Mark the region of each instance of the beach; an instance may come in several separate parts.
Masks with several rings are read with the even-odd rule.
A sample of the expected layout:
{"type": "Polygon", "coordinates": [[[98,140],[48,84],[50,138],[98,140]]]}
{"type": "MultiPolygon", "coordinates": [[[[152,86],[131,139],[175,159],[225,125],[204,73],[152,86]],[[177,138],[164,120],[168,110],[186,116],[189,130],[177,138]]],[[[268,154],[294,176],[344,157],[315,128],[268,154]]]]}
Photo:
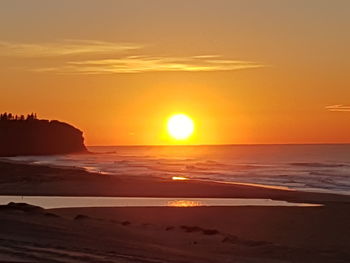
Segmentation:
{"type": "Polygon", "coordinates": [[[43,209],[25,205],[2,205],[0,211],[1,230],[0,235],[0,257],[3,262],[348,262],[350,258],[349,248],[350,240],[350,197],[342,195],[302,192],[243,185],[206,182],[193,180],[183,181],[143,178],[122,178],[113,176],[89,173],[81,169],[43,166],[1,161],[0,166],[1,175],[0,194],[5,195],[64,196],[93,196],[196,197],[263,198],[324,205],[315,207],[275,207],[253,206],[227,207],[115,207],[43,209]]]}
{"type": "Polygon", "coordinates": [[[28,164],[21,162],[16,162],[0,161],[0,167],[2,175],[0,179],[0,194],[5,195],[52,196],[113,196],[136,197],[182,197],[243,198],[266,198],[286,201],[315,203],[350,202],[350,196],[337,194],[306,192],[281,189],[281,188],[262,187],[237,183],[227,183],[199,180],[175,180],[163,178],[138,176],[119,176],[88,172],[79,168],[38,165],[28,164]]]}

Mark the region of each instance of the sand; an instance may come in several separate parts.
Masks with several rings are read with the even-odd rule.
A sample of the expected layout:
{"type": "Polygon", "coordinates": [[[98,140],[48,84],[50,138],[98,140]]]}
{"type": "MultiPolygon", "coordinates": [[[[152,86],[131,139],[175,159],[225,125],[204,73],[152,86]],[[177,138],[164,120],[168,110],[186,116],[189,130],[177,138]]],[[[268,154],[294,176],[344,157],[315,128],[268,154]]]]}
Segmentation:
{"type": "Polygon", "coordinates": [[[0,206],[0,262],[152,262],[156,263],[167,262],[214,262],[350,262],[350,204],[348,196],[297,192],[238,185],[228,185],[205,182],[187,181],[176,182],[163,179],[146,180],[145,178],[136,178],[132,181],[90,174],[78,169],[64,169],[0,162],[1,177],[0,186],[0,194],[66,195],[94,195],[131,196],[135,194],[150,196],[173,196],[224,197],[269,198],[307,202],[320,202],[326,205],[319,207],[203,207],[181,208],[170,207],[144,208],[72,208],[47,210],[24,205],[0,206]]]}
{"type": "Polygon", "coordinates": [[[0,209],[1,230],[0,235],[0,257],[11,258],[15,263],[25,259],[33,262],[219,262],[350,262],[349,246],[350,242],[349,213],[343,213],[350,209],[349,205],[341,205],[337,207],[315,207],[311,208],[291,207],[220,207],[168,208],[82,208],[24,211],[19,208],[0,209]]]}
{"type": "Polygon", "coordinates": [[[230,184],[196,180],[180,181],[175,181],[170,178],[144,177],[125,177],[86,172],[85,170],[79,169],[24,164],[22,163],[0,161],[0,191],[1,195],[43,195],[47,196],[51,195],[56,196],[108,196],[131,197],[178,197],[249,198],[268,198],[276,200],[281,200],[306,203],[315,203],[350,202],[350,196],[339,195],[335,194],[316,193],[296,191],[290,191],[237,184],[230,184]]]}

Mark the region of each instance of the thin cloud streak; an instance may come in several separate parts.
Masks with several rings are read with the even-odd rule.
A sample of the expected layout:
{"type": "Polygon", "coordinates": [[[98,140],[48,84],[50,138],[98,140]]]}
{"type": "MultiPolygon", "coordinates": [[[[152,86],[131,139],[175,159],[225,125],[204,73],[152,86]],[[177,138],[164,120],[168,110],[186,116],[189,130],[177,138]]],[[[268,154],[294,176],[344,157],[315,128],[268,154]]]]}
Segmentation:
{"type": "Polygon", "coordinates": [[[245,69],[249,69],[265,67],[265,65],[258,63],[247,61],[225,60],[220,60],[216,59],[214,60],[198,57],[163,57],[141,56],[130,56],[114,59],[104,59],[80,61],[71,61],[62,66],[54,68],[46,68],[38,69],[38,71],[53,71],[61,73],[83,73],[88,74],[111,73],[132,73],[155,72],[166,72],[185,71],[190,72],[229,71],[245,69]]]}
{"type": "Polygon", "coordinates": [[[108,54],[119,53],[123,51],[133,50],[142,48],[143,46],[134,44],[122,43],[116,43],[99,41],[87,40],[63,40],[63,41],[47,43],[34,44],[22,43],[15,43],[0,41],[0,55],[4,56],[27,57],[55,57],[72,55],[89,54],[108,54]]]}
{"type": "Polygon", "coordinates": [[[350,106],[345,105],[341,104],[336,104],[338,105],[332,105],[324,107],[329,111],[336,112],[350,112],[350,106]]]}
{"type": "Polygon", "coordinates": [[[56,42],[40,43],[35,44],[21,43],[16,43],[0,41],[0,56],[35,59],[36,58],[45,58],[49,59],[49,65],[44,63],[48,61],[41,61],[36,67],[32,67],[28,70],[36,72],[50,72],[62,74],[101,74],[124,73],[163,72],[176,72],[180,71],[189,72],[235,71],[234,70],[250,69],[266,67],[264,64],[250,61],[228,59],[218,54],[203,54],[179,57],[167,56],[157,56],[146,54],[144,45],[129,43],[118,43],[90,40],[64,40],[56,42]]]}

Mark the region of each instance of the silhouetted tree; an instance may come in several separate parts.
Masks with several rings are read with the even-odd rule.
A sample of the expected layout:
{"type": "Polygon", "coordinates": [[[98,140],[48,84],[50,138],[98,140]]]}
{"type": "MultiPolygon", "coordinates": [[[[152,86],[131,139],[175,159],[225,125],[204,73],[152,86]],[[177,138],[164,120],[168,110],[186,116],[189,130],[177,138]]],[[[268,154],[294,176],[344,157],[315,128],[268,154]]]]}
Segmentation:
{"type": "Polygon", "coordinates": [[[5,113],[1,114],[1,120],[8,120],[8,117],[6,111],[5,113]]]}
{"type": "Polygon", "coordinates": [[[28,113],[26,120],[30,121],[31,120],[37,120],[37,115],[33,113],[29,114],[28,113]]]}
{"type": "Polygon", "coordinates": [[[0,114],[0,120],[5,121],[16,121],[33,120],[38,120],[37,114],[35,113],[28,114],[26,118],[24,115],[14,115],[11,113],[3,112],[5,113],[0,114]]]}

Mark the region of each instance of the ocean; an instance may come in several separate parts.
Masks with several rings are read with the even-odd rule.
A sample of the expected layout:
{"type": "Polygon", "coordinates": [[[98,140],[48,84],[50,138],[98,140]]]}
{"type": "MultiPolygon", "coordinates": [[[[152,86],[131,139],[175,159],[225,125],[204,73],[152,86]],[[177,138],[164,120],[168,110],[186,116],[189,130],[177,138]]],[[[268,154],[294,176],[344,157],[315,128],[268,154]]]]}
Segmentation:
{"type": "Polygon", "coordinates": [[[234,182],[286,188],[291,189],[318,192],[323,192],[345,194],[350,194],[350,144],[338,145],[327,144],[329,145],[230,145],[208,146],[98,146],[88,147],[92,154],[63,155],[51,156],[22,156],[7,158],[12,160],[23,161],[36,164],[81,167],[88,171],[121,176],[125,177],[132,176],[172,178],[173,177],[184,177],[190,179],[196,179],[225,182],[234,182]]]}

